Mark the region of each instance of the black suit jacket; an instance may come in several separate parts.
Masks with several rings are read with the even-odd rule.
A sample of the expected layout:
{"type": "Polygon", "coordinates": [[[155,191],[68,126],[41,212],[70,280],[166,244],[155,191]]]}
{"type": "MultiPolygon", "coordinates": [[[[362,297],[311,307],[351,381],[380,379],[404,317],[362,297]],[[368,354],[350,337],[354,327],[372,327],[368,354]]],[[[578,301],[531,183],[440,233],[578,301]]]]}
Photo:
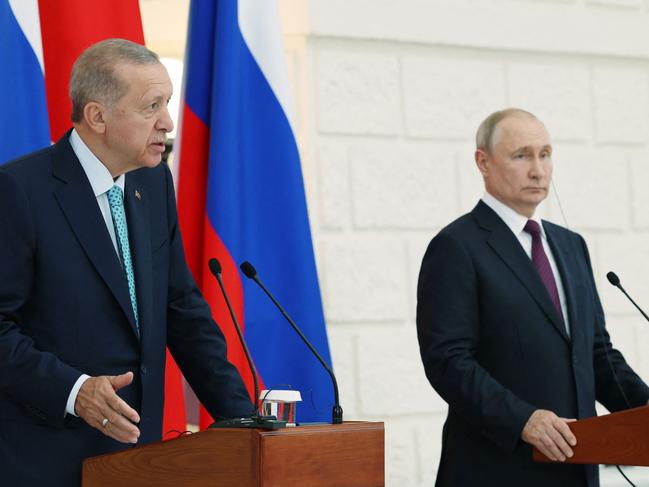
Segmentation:
{"type": "Polygon", "coordinates": [[[535,268],[516,237],[495,212],[481,201],[473,211],[447,226],[431,241],[423,260],[418,284],[417,327],[421,354],[427,376],[433,387],[450,406],[443,432],[442,455],[437,478],[437,486],[498,486],[599,485],[596,467],[536,464],[531,461],[531,447],[519,439],[523,427],[534,410],[542,408],[567,418],[583,418],[594,416],[596,399],[613,412],[628,407],[615,384],[614,370],[632,406],[644,405],[649,397],[649,389],[628,366],[620,353],[612,347],[604,325],[604,315],[596,289],[587,248],[581,236],[551,223],[542,222],[559,270],[566,295],[570,329],[570,338],[535,268]]]}
{"type": "Polygon", "coordinates": [[[141,444],[161,439],[166,344],[203,403],[214,416],[230,417],[249,414],[252,408],[239,373],[227,362],[225,341],[186,266],[178,224],[172,180],[167,166],[132,171],[126,176],[125,203],[135,274],[139,311],[140,337],[136,332],[126,279],[87,177],[65,136],[56,145],[0,167],[0,471],[5,485],[71,486],[79,484],[82,458],[127,448],[93,429],[80,419],[63,415],[70,390],[80,375],[116,375],[132,370],[135,382],[118,392],[140,415],[141,444]]]}

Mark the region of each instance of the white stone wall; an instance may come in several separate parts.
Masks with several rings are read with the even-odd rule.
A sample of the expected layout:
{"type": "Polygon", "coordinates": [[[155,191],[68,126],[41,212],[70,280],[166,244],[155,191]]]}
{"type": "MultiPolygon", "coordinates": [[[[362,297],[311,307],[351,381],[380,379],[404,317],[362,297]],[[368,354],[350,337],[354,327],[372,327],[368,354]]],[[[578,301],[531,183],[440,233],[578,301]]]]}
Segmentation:
{"type": "MultiPolygon", "coordinates": [[[[481,119],[494,110],[513,105],[529,109],[545,121],[555,141],[555,180],[565,219],[553,194],[542,210],[546,217],[580,232],[587,238],[613,340],[635,368],[649,381],[649,326],[603,277],[608,270],[615,270],[639,304],[649,306],[649,0],[279,0],[290,72],[298,112],[296,119],[316,254],[332,352],[346,418],[385,421],[387,486],[394,487],[433,486],[437,466],[446,406],[427,383],[421,366],[415,330],[415,288],[421,258],[428,241],[442,226],[473,207],[482,192],[482,183],[472,161],[474,132],[481,119]]],[[[140,0],[147,44],[162,55],[183,59],[188,0],[140,0]]],[[[626,485],[614,469],[603,469],[602,487],[626,485]]],[[[629,471],[638,486],[649,480],[644,468],[629,471]]]]}
{"type": "MultiPolygon", "coordinates": [[[[613,340],[632,364],[649,381],[649,326],[605,279],[606,271],[615,270],[637,301],[649,308],[649,31],[649,1],[631,0],[283,0],[282,9],[290,67],[299,111],[298,137],[301,148],[313,234],[333,358],[347,419],[385,420],[387,485],[394,487],[434,485],[446,406],[427,383],[421,366],[415,328],[415,289],[421,257],[428,242],[441,227],[474,206],[482,192],[482,183],[473,164],[473,136],[480,121],[490,112],[508,106],[521,106],[544,120],[555,142],[555,192],[541,210],[547,218],[581,232],[588,241],[613,340]]],[[[601,485],[621,485],[618,473],[606,470],[601,485]]],[[[649,476],[638,468],[630,473],[638,481],[649,476]]]]}

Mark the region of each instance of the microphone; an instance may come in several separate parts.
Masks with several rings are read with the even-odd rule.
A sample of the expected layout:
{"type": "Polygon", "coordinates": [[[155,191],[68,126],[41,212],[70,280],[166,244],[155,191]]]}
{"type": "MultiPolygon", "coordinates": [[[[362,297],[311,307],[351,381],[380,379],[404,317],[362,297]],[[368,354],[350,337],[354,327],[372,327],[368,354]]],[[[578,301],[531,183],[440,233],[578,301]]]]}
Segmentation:
{"type": "Polygon", "coordinates": [[[629,295],[621,285],[619,277],[614,272],[610,271],[605,275],[610,283],[611,284],[619,289],[639,311],[648,322],[649,318],[647,315],[639,306],[629,295]]]}
{"type": "Polygon", "coordinates": [[[246,277],[254,281],[265,293],[292,327],[328,373],[332,381],[334,392],[334,405],[332,409],[332,424],[341,424],[343,421],[343,410],[339,402],[339,395],[337,382],[334,374],[332,370],[326,363],[319,353],[315,349],[293,320],[282,307],[272,294],[260,280],[254,267],[249,261],[241,263],[240,268],[246,277]]]}
{"type": "MultiPolygon", "coordinates": [[[[640,308],[628,294],[622,286],[619,277],[614,272],[610,271],[606,275],[607,279],[610,283],[612,285],[620,289],[623,294],[627,297],[647,320],[649,319],[642,309],[640,308]]],[[[605,352],[608,364],[614,378],[617,387],[622,396],[622,397],[628,408],[632,407],[621,385],[613,367],[607,350],[605,347],[605,352]]],[[[602,326],[602,335],[603,333],[603,324],[602,326]]]]}
{"type": "MultiPolygon", "coordinates": [[[[622,398],[628,409],[632,408],[631,404],[623,388],[622,387],[611,361],[608,350],[605,346],[604,350],[607,362],[617,388],[620,393],[622,398]]],[[[609,282],[614,286],[619,288],[647,320],[649,319],[643,311],[633,300],[627,293],[621,285],[619,277],[614,272],[610,271],[606,275],[609,282]]],[[[621,475],[632,485],[634,485],[624,473],[621,469],[619,465],[615,465],[616,468],[621,475]]],[[[598,324],[598,328],[600,328],[600,332],[604,337],[604,328],[603,324],[598,324]]]]}
{"type": "Polygon", "coordinates": [[[222,279],[222,268],[220,262],[215,258],[211,258],[208,263],[209,270],[216,279],[218,283],[227,306],[233,323],[253,377],[254,391],[254,402],[255,408],[252,418],[242,418],[228,419],[215,422],[211,427],[259,428],[272,429],[282,428],[286,427],[286,422],[277,420],[275,416],[261,416],[259,413],[258,400],[259,396],[258,375],[237,319],[232,307],[224,286],[222,279]]]}

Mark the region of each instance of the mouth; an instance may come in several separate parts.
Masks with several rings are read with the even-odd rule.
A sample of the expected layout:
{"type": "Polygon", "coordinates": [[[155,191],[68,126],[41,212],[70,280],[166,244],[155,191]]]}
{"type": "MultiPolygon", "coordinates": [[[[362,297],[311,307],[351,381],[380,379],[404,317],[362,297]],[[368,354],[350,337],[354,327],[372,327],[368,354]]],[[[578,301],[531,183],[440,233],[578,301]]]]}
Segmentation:
{"type": "Polygon", "coordinates": [[[164,152],[165,148],[165,143],[163,142],[154,142],[150,144],[152,147],[161,152],[164,152]]]}

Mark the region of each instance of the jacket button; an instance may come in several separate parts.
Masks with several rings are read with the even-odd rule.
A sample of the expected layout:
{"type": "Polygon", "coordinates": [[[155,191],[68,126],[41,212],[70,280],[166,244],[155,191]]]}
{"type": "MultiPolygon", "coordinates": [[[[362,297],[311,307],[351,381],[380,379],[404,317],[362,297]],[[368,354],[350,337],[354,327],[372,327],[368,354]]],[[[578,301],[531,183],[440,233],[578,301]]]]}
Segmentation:
{"type": "Polygon", "coordinates": [[[147,370],[146,366],[141,366],[141,373],[142,375],[146,375],[147,374],[147,370]]]}

